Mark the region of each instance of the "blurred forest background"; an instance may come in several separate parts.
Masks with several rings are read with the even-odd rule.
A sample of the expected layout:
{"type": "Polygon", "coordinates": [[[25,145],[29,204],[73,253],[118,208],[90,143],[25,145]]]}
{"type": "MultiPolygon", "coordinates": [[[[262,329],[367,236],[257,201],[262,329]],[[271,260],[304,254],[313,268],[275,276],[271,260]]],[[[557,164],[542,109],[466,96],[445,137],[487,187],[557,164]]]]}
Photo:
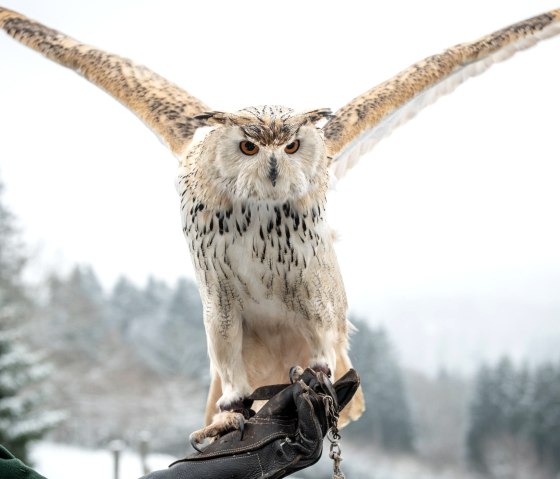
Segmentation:
{"type": "MultiPolygon", "coordinates": [[[[130,445],[136,444],[143,431],[150,431],[153,449],[176,456],[185,455],[188,432],[200,427],[209,379],[201,307],[196,285],[186,278],[171,284],[151,278],[141,287],[122,276],[110,290],[103,288],[91,266],[77,266],[67,275],[55,271],[38,284],[26,284],[22,275],[29,260],[16,220],[0,200],[0,441],[26,460],[30,441],[40,439],[93,448],[106,448],[111,439],[122,438],[130,445]]],[[[482,366],[474,375],[463,375],[442,369],[434,375],[401,366],[387,331],[369,326],[366,318],[351,318],[359,332],[352,337],[352,358],[361,375],[368,408],[363,418],[343,431],[344,470],[352,478],[385,477],[389,478],[420,477],[556,478],[560,472],[560,364],[519,365],[506,357],[498,362],[482,366]]],[[[325,461],[305,472],[301,477],[328,477],[329,461],[325,461]]]]}

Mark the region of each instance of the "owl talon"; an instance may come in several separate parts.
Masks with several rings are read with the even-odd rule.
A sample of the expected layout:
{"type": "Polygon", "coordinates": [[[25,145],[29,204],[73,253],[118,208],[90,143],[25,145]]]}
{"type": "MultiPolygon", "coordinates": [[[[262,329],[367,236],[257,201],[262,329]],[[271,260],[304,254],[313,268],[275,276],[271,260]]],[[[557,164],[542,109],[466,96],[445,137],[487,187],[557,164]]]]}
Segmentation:
{"type": "Polygon", "coordinates": [[[237,419],[238,424],[238,428],[240,432],[240,441],[242,441],[244,436],[245,424],[245,422],[243,418],[238,416],[237,419]]]}
{"type": "Polygon", "coordinates": [[[315,372],[319,373],[320,372],[326,375],[329,380],[332,376],[332,374],[331,370],[328,365],[324,364],[317,364],[311,367],[315,372]]]}
{"type": "Polygon", "coordinates": [[[200,453],[204,452],[198,446],[200,443],[196,440],[195,435],[195,433],[191,433],[189,437],[189,441],[191,445],[193,448],[194,449],[200,453]]]}
{"type": "Polygon", "coordinates": [[[290,383],[293,384],[298,381],[300,377],[301,377],[304,371],[300,366],[292,366],[289,373],[290,383]]]}
{"type": "Polygon", "coordinates": [[[190,443],[195,450],[201,452],[200,446],[207,440],[215,440],[223,435],[235,430],[240,430],[242,439],[245,428],[244,417],[241,413],[230,411],[222,411],[214,416],[213,421],[211,424],[199,430],[193,432],[189,437],[190,443]]]}

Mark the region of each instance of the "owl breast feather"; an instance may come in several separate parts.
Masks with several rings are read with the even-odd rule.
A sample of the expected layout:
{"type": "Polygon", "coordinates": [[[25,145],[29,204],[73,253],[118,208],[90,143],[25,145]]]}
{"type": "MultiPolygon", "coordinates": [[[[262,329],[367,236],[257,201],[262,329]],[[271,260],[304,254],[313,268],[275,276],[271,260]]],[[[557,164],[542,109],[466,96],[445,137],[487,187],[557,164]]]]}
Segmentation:
{"type": "Polygon", "coordinates": [[[191,202],[183,212],[183,229],[186,236],[199,282],[207,288],[224,290],[231,295],[230,301],[241,303],[246,307],[248,302],[262,302],[263,298],[268,300],[279,299],[287,311],[305,311],[303,304],[312,296],[308,273],[319,268],[329,268],[328,260],[332,246],[330,242],[330,231],[323,218],[325,212],[320,204],[304,211],[298,210],[289,202],[278,204],[262,201],[252,201],[237,204],[230,207],[211,210],[199,202],[191,202]]]}

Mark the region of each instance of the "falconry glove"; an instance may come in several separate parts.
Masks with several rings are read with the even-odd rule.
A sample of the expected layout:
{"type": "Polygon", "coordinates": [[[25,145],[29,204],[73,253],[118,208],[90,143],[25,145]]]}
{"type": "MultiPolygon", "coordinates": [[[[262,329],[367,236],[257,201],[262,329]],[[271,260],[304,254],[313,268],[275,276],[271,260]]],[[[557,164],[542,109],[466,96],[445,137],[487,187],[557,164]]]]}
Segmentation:
{"type": "Polygon", "coordinates": [[[231,479],[282,478],[316,463],[322,455],[324,437],[332,427],[335,431],[339,412],[346,406],[358,388],[360,380],[353,368],[337,381],[333,385],[325,374],[307,368],[297,381],[290,385],[267,386],[257,389],[250,397],[248,401],[268,399],[267,403],[245,423],[244,431],[236,430],[222,436],[203,450],[175,462],[166,470],[153,472],[141,479],[183,479],[226,478],[231,479]]]}

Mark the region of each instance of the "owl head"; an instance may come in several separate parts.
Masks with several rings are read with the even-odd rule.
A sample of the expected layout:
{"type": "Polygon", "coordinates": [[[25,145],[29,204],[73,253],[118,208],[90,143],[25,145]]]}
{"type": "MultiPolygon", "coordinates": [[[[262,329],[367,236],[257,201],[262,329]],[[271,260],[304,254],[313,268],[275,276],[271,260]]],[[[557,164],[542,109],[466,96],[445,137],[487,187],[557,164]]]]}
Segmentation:
{"type": "Polygon", "coordinates": [[[283,201],[301,198],[326,185],[328,175],[326,150],[321,131],[315,124],[330,115],[330,110],[323,109],[297,113],[293,109],[277,106],[248,107],[235,113],[211,112],[195,117],[211,127],[202,140],[197,161],[198,165],[217,180],[223,193],[233,199],[249,199],[283,201]]]}

